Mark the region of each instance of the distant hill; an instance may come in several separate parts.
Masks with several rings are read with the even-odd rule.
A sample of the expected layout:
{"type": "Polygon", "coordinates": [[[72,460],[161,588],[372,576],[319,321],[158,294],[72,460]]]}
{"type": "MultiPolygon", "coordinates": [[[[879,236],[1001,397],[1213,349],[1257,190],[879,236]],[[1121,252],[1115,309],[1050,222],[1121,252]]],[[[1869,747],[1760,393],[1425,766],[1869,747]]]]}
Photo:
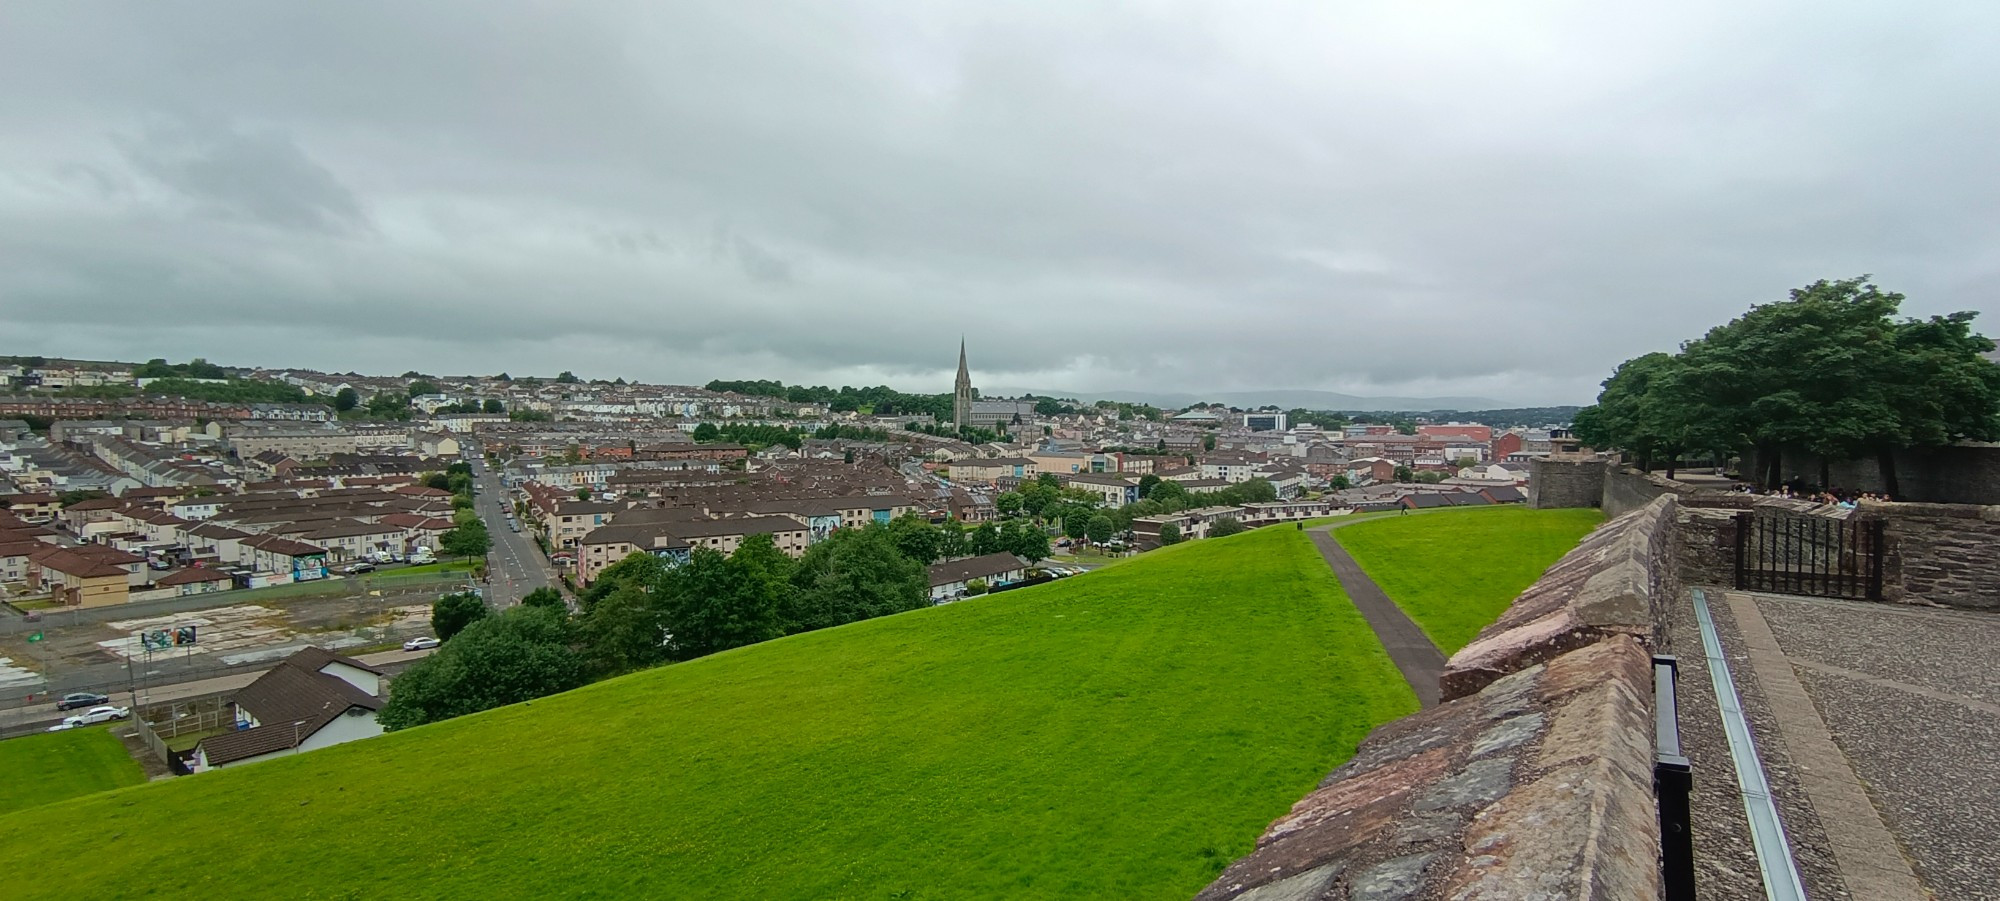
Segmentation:
{"type": "Polygon", "coordinates": [[[1302,531],[1282,527],[1188,543],[1055,583],[795,636],[643,672],[535,701],[294,756],[0,814],[0,864],[11,900],[149,896],[217,901],[240,898],[1190,898],[1351,751],[1373,726],[1415,710],[1414,696],[1302,531]]]}
{"type": "Polygon", "coordinates": [[[1277,389],[1196,394],[1129,391],[1087,392],[995,389],[995,395],[1014,395],[1030,393],[1040,396],[1071,397],[1086,401],[1110,400],[1149,404],[1165,408],[1180,408],[1196,403],[1212,402],[1249,409],[1266,405],[1275,405],[1285,409],[1301,408],[1317,410],[1377,412],[1439,410],[1470,410],[1500,408],[1508,405],[1490,398],[1457,396],[1435,397],[1360,396],[1320,390],[1277,389]]]}

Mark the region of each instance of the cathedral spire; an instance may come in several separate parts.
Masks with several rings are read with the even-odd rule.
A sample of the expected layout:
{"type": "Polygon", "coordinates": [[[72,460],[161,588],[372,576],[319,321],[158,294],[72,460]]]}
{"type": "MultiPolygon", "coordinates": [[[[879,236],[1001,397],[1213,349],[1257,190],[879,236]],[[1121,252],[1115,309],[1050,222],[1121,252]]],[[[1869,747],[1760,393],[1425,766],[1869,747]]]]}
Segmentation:
{"type": "Polygon", "coordinates": [[[953,422],[955,429],[962,432],[965,427],[971,424],[972,416],[973,392],[967,363],[965,339],[962,335],[960,355],[954,388],[953,422]]]}

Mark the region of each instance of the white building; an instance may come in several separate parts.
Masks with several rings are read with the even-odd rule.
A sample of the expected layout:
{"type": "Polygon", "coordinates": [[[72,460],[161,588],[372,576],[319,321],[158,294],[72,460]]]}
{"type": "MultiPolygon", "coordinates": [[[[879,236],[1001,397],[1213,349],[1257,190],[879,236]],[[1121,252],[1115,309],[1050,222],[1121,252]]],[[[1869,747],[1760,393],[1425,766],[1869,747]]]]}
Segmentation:
{"type": "Polygon", "coordinates": [[[362,662],[315,647],[299,651],[237,693],[234,702],[239,730],[202,740],[196,747],[192,768],[196,772],[259,761],[379,735],[383,730],[376,717],[383,704],[381,671],[362,662]]]}

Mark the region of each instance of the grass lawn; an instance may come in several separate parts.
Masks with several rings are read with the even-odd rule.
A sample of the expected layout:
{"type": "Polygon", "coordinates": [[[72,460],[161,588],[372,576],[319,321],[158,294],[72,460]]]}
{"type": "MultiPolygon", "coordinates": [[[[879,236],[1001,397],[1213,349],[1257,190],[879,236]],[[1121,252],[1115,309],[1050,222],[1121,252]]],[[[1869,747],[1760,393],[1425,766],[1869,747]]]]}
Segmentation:
{"type": "Polygon", "coordinates": [[[1468,643],[1540,575],[1603,520],[1596,509],[1534,510],[1517,505],[1429,512],[1407,516],[1388,515],[1331,532],[1363,569],[1449,656],[1468,643]]]}
{"type": "Polygon", "coordinates": [[[0,871],[37,874],[9,885],[12,898],[126,895],[139,885],[155,897],[693,898],[1188,899],[1351,751],[1372,726],[1415,710],[1414,697],[1301,531],[1267,530],[1183,545],[1055,583],[780,640],[590,686],[572,693],[328,749],[0,817],[0,871]],[[50,834],[91,852],[89,866],[51,868],[31,838],[50,834]]]}
{"type": "MultiPolygon", "coordinates": [[[[0,818],[21,810],[146,781],[142,769],[105,725],[48,733],[37,733],[0,742],[0,812],[0,818]]],[[[26,841],[9,850],[32,856],[47,851],[41,842],[26,841]]]]}
{"type": "Polygon", "coordinates": [[[469,572],[474,566],[474,560],[454,560],[427,564],[395,568],[370,574],[370,578],[376,580],[412,576],[426,576],[444,573],[469,572]]]}

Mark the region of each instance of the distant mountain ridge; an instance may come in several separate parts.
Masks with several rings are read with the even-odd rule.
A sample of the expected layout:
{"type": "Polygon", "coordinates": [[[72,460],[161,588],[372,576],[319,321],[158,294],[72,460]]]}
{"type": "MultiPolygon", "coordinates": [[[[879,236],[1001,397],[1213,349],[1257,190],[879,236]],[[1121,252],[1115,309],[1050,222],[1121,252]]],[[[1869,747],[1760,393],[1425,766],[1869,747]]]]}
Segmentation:
{"type": "Polygon", "coordinates": [[[994,389],[993,394],[1017,395],[1030,393],[1040,396],[1076,398],[1084,401],[1107,400],[1149,404],[1165,408],[1181,408],[1196,403],[1218,403],[1241,408],[1275,405],[1285,409],[1301,408],[1317,410],[1365,412],[1498,409],[1514,406],[1491,398],[1458,396],[1430,397],[1362,396],[1319,390],[1279,389],[1224,392],[1202,394],[1113,391],[1093,393],[1071,391],[994,389]]]}

